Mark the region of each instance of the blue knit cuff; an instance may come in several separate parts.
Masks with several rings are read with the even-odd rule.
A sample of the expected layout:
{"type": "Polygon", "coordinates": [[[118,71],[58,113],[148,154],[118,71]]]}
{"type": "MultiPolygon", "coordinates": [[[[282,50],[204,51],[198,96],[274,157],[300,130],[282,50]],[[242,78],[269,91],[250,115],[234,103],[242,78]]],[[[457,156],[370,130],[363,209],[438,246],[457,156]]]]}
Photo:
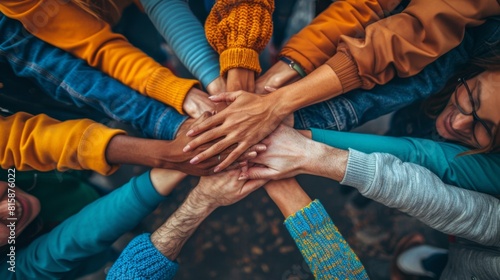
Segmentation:
{"type": "Polygon", "coordinates": [[[290,233],[294,239],[303,237],[303,235],[311,232],[325,223],[325,219],[327,221],[331,220],[324,208],[318,200],[315,200],[307,206],[298,211],[287,218],[284,223],[290,233]]]}
{"type": "Polygon", "coordinates": [[[138,236],[130,242],[121,254],[108,273],[107,279],[173,279],[177,272],[178,268],[178,264],[171,261],[163,255],[156,248],[150,240],[150,234],[146,233],[138,236]]]}

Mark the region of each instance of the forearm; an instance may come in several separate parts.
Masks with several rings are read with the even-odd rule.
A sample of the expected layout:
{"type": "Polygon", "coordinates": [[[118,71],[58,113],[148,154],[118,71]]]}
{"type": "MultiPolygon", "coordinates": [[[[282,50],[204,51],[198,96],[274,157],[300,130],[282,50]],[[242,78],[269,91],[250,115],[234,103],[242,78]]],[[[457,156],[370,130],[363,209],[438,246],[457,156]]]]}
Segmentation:
{"type": "Polygon", "coordinates": [[[445,233],[462,237],[486,245],[498,246],[500,242],[500,222],[498,218],[500,211],[499,200],[491,196],[468,190],[464,190],[444,183],[430,171],[420,166],[410,163],[405,163],[391,155],[375,153],[369,155],[351,150],[346,174],[341,183],[355,187],[364,195],[386,205],[397,209],[415,217],[430,226],[445,233]]]}
{"type": "Polygon", "coordinates": [[[155,209],[164,198],[154,188],[151,182],[149,172],[132,179],[128,183],[87,206],[75,215],[71,217],[47,234],[35,240],[23,251],[23,255],[16,264],[20,268],[17,273],[22,273],[21,278],[33,279],[61,277],[61,271],[70,271],[80,265],[82,260],[93,256],[106,249],[122,235],[131,230],[142,220],[155,209]]]}
{"type": "Polygon", "coordinates": [[[206,87],[219,76],[219,57],[209,44],[205,36],[204,28],[191,11],[187,2],[180,0],[169,1],[147,0],[141,0],[142,5],[155,26],[172,48],[181,61],[196,78],[206,87]]]}
{"type": "Polygon", "coordinates": [[[290,38],[288,42],[283,48],[280,53],[281,56],[285,56],[290,58],[300,65],[308,74],[325,63],[336,51],[338,41],[341,35],[352,36],[356,37],[364,34],[364,28],[369,24],[379,20],[385,12],[392,10],[399,1],[395,1],[389,5],[384,1],[370,0],[366,1],[349,0],[345,1],[335,1],[323,12],[319,15],[307,26],[298,33],[290,38]]]}
{"type": "Polygon", "coordinates": [[[290,216],[285,221],[285,225],[296,243],[309,267],[314,275],[315,279],[331,279],[332,277],[336,279],[368,279],[363,266],[354,252],[333,223],[325,209],[317,199],[290,216]]]}
{"type": "Polygon", "coordinates": [[[216,207],[210,204],[205,202],[195,189],[190,193],[185,201],[167,221],[151,235],[151,240],[154,246],[166,257],[171,260],[175,260],[179,254],[184,244],[191,236],[201,223],[216,207]]]}
{"type": "Polygon", "coordinates": [[[278,207],[284,216],[286,218],[295,213],[304,207],[308,205],[311,201],[309,197],[294,178],[289,178],[291,179],[287,179],[276,181],[272,181],[265,185],[264,187],[270,197],[278,207]]]}
{"type": "Polygon", "coordinates": [[[140,131],[147,137],[159,139],[170,140],[174,138],[178,128],[186,118],[178,113],[173,109],[153,99],[142,95],[100,71],[89,66],[86,62],[27,33],[20,22],[0,15],[0,50],[5,52],[5,58],[17,76],[28,78],[35,81],[42,90],[52,98],[65,103],[73,103],[79,107],[87,105],[104,113],[113,119],[129,123],[140,131]]]}
{"type": "Polygon", "coordinates": [[[341,149],[345,149],[352,148],[367,153],[379,152],[392,154],[400,159],[404,162],[411,162],[427,168],[434,173],[446,183],[458,186],[459,187],[491,194],[500,194],[500,189],[495,179],[497,171],[500,165],[500,155],[496,154],[482,154],[466,156],[458,156],[459,154],[468,150],[468,148],[455,144],[438,142],[426,139],[393,137],[326,130],[311,129],[313,140],[341,149]]]}
{"type": "Polygon", "coordinates": [[[336,74],[329,66],[321,66],[310,74],[298,81],[292,84],[279,89],[268,95],[276,105],[276,110],[286,116],[296,111],[301,108],[323,101],[330,99],[341,94],[342,92],[342,87],[336,74]]]}
{"type": "Polygon", "coordinates": [[[6,118],[0,117],[0,124],[3,132],[0,138],[0,145],[2,149],[0,153],[0,161],[2,168],[16,167],[20,170],[29,170],[33,169],[41,171],[75,169],[79,170],[84,169],[93,170],[102,174],[110,174],[118,167],[108,164],[104,155],[108,142],[116,136],[120,136],[126,132],[108,128],[102,125],[86,119],[61,122],[44,115],[33,116],[25,113],[18,113],[6,118]]]}

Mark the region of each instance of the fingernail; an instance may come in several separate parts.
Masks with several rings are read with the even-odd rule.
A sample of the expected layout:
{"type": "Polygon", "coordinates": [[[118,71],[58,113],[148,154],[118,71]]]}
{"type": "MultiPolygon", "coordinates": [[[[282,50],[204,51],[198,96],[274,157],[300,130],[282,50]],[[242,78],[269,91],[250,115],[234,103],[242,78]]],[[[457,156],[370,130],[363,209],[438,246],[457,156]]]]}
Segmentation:
{"type": "Polygon", "coordinates": [[[191,148],[190,145],[188,145],[183,148],[183,152],[187,152],[190,151],[191,148]]]}
{"type": "Polygon", "coordinates": [[[216,173],[220,171],[220,167],[218,166],[214,169],[214,173],[216,173]]]}
{"type": "Polygon", "coordinates": [[[195,164],[199,162],[199,157],[195,156],[197,157],[195,157],[192,159],[190,161],[191,164],[195,164]]]}
{"type": "Polygon", "coordinates": [[[257,150],[263,152],[261,151],[266,151],[267,150],[267,146],[259,146],[258,145],[257,150]]]}
{"type": "Polygon", "coordinates": [[[257,152],[253,151],[251,152],[249,152],[248,155],[250,157],[256,157],[257,156],[257,152]]]}
{"type": "Polygon", "coordinates": [[[186,133],[186,136],[191,136],[194,132],[192,129],[190,130],[186,133]]]}
{"type": "Polygon", "coordinates": [[[240,162],[239,165],[241,167],[243,167],[247,165],[247,161],[242,161],[244,162],[240,162]]]}
{"type": "Polygon", "coordinates": [[[248,177],[244,175],[240,175],[238,178],[239,181],[244,180],[248,179],[246,178],[248,177]]]}
{"type": "Polygon", "coordinates": [[[208,97],[211,101],[212,100],[216,99],[216,96],[210,96],[208,97]]]}

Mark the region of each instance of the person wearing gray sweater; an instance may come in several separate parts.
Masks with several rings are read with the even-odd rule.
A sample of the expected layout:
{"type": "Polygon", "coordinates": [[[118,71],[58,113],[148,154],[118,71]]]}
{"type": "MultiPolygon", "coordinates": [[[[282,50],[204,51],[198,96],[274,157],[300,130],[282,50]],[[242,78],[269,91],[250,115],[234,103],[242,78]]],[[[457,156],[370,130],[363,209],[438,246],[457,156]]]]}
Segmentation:
{"type": "Polygon", "coordinates": [[[254,179],[280,179],[292,177],[298,174],[309,174],[331,178],[343,184],[357,188],[363,195],[390,207],[395,208],[416,218],[435,229],[457,237],[456,241],[450,245],[449,257],[447,265],[440,279],[500,279],[500,207],[500,203],[498,199],[490,195],[460,188],[443,183],[441,179],[425,168],[415,164],[403,162],[392,155],[381,153],[366,154],[352,149],[343,150],[328,146],[305,137],[290,127],[281,126],[263,142],[267,145],[267,150],[251,161],[265,166],[251,167],[243,177],[254,179]]]}

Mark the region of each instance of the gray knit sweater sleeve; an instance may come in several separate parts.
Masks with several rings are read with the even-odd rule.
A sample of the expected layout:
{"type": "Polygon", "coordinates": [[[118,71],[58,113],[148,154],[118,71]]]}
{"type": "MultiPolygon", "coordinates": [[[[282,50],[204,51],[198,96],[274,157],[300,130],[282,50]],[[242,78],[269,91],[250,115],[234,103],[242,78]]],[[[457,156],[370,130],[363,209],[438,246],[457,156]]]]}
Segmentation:
{"type": "Polygon", "coordinates": [[[381,203],[389,207],[397,209],[415,217],[431,227],[445,233],[461,237],[485,245],[500,246],[500,205],[499,200],[490,195],[468,190],[445,184],[434,174],[425,168],[412,163],[406,163],[391,155],[380,153],[366,154],[350,149],[346,173],[342,183],[356,188],[365,196],[381,203]]]}

